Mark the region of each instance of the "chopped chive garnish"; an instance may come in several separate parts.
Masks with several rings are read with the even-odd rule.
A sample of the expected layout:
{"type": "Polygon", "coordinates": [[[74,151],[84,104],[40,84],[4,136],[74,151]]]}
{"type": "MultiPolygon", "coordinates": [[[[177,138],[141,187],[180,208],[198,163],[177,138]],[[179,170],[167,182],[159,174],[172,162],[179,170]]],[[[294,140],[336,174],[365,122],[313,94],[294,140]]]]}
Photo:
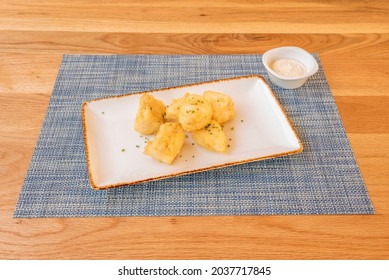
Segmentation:
{"type": "Polygon", "coordinates": [[[123,148],[122,147],[121,152],[124,152],[125,150],[125,148],[123,148]]]}

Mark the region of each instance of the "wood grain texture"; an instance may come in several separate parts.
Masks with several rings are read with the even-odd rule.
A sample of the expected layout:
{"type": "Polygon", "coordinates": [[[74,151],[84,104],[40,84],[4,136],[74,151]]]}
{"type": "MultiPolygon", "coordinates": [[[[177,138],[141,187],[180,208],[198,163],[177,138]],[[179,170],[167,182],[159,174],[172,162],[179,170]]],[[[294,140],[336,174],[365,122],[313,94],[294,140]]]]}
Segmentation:
{"type": "Polygon", "coordinates": [[[222,1],[189,1],[157,1],[147,1],[116,1],[104,2],[100,4],[95,1],[34,1],[30,2],[22,1],[6,1],[2,6],[0,21],[1,30],[30,30],[63,31],[70,30],[85,32],[151,32],[226,33],[259,32],[285,33],[286,27],[289,33],[336,33],[340,32],[349,33],[357,31],[369,34],[373,29],[380,33],[389,32],[389,14],[386,1],[355,1],[352,5],[345,1],[276,1],[222,1]]]}
{"type": "Polygon", "coordinates": [[[36,0],[30,1],[6,0],[0,2],[0,186],[0,259],[389,259],[389,90],[389,1],[306,1],[298,0],[270,1],[238,0],[216,1],[144,0],[82,1],[36,0]],[[354,153],[376,211],[374,215],[178,217],[79,218],[49,219],[13,219],[12,215],[40,130],[62,58],[64,53],[187,54],[205,54],[262,53],[271,48],[284,45],[295,45],[319,54],[354,153]]]}

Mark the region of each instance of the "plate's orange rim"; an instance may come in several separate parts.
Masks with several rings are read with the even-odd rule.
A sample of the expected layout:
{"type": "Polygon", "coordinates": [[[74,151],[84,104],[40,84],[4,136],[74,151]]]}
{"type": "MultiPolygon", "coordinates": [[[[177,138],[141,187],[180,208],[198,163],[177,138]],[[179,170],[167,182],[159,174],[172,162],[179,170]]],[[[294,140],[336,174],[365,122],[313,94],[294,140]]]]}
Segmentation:
{"type": "Polygon", "coordinates": [[[99,98],[93,100],[85,101],[82,106],[82,121],[84,142],[88,174],[89,179],[92,189],[101,190],[125,186],[129,186],[141,183],[169,178],[172,177],[201,172],[213,169],[215,169],[252,162],[257,161],[300,153],[303,151],[303,144],[289,118],[287,115],[285,110],[272,90],[264,78],[260,75],[247,75],[245,76],[241,76],[195,83],[176,86],[145,91],[124,94],[115,96],[99,98]],[[86,108],[89,103],[91,103],[102,100],[125,97],[136,94],[141,94],[158,92],[201,85],[243,79],[249,79],[252,78],[258,78],[263,82],[276,102],[297,140],[299,144],[299,148],[288,152],[273,154],[265,156],[237,161],[196,169],[170,174],[129,182],[122,182],[120,183],[102,186],[97,186],[94,181],[92,172],[88,142],[86,118],[86,108]]]}

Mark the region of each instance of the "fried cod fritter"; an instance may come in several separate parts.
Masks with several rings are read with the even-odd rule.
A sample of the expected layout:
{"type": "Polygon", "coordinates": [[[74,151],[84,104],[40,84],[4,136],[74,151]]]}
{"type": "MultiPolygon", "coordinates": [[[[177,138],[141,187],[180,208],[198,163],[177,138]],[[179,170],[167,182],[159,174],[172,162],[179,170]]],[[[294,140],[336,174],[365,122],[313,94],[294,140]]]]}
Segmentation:
{"type": "Polygon", "coordinates": [[[166,111],[165,120],[171,122],[178,122],[178,120],[179,110],[184,101],[189,95],[189,93],[186,93],[184,97],[177,99],[173,99],[172,103],[168,106],[166,107],[166,111]]]}
{"type": "Polygon", "coordinates": [[[225,134],[221,125],[233,119],[235,115],[234,103],[231,97],[223,93],[212,91],[205,91],[203,95],[186,93],[183,97],[174,99],[169,106],[165,106],[162,102],[150,94],[146,93],[142,94],[139,103],[139,108],[135,118],[134,129],[141,134],[156,134],[154,140],[147,142],[143,152],[156,160],[170,165],[180,153],[185,141],[185,133],[190,132],[194,141],[200,146],[212,152],[222,153],[227,151],[228,145],[227,137],[225,134]]]}
{"type": "Polygon", "coordinates": [[[151,94],[144,93],[141,97],[139,103],[139,108],[136,117],[134,125],[134,129],[138,132],[142,134],[152,134],[157,132],[159,128],[164,122],[164,116],[166,108],[162,101],[155,99],[151,94]]]}
{"type": "Polygon", "coordinates": [[[217,152],[221,153],[227,151],[228,143],[227,138],[221,126],[215,120],[211,120],[210,124],[204,128],[200,130],[194,131],[192,132],[192,136],[195,142],[202,147],[210,151],[217,152]]]}
{"type": "Polygon", "coordinates": [[[185,131],[190,131],[188,132],[199,130],[203,128],[210,123],[212,115],[212,108],[210,104],[201,96],[196,94],[191,94],[186,97],[180,107],[178,117],[179,122],[185,131]]]}
{"type": "Polygon", "coordinates": [[[231,97],[230,96],[219,92],[211,91],[205,91],[203,94],[204,99],[211,104],[212,108],[212,119],[219,123],[221,125],[233,119],[235,114],[234,107],[234,103],[231,97]]]}
{"type": "Polygon", "coordinates": [[[149,155],[155,159],[167,164],[171,164],[180,152],[185,140],[185,134],[183,129],[179,123],[173,122],[168,122],[161,125],[159,130],[154,140],[147,143],[144,149],[144,154],[149,155]]]}

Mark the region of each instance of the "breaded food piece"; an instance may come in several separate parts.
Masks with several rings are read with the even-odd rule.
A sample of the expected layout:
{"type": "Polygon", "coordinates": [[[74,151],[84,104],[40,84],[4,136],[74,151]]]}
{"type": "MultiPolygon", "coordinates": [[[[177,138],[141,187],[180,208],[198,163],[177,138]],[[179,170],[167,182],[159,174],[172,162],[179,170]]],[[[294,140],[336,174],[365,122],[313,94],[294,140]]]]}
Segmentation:
{"type": "Polygon", "coordinates": [[[166,108],[162,101],[156,99],[150,94],[144,93],[141,97],[139,103],[139,108],[136,117],[134,125],[134,129],[138,132],[142,134],[152,134],[157,132],[160,126],[160,125],[164,123],[164,116],[166,108]]]}
{"type": "Polygon", "coordinates": [[[201,96],[196,94],[191,94],[186,97],[180,107],[178,117],[179,122],[185,131],[190,131],[188,132],[199,130],[203,128],[210,123],[212,115],[212,108],[210,104],[201,96]]]}
{"type": "Polygon", "coordinates": [[[234,102],[230,96],[223,93],[212,91],[205,91],[203,94],[204,99],[211,104],[213,113],[212,115],[212,119],[213,119],[221,125],[233,119],[235,114],[234,106],[234,102]]]}
{"type": "Polygon", "coordinates": [[[185,135],[184,131],[178,122],[168,122],[161,125],[159,130],[154,140],[147,143],[144,149],[144,154],[149,155],[155,159],[167,164],[171,164],[180,152],[185,140],[185,135]]]}
{"type": "Polygon", "coordinates": [[[168,106],[166,108],[165,120],[171,122],[178,122],[178,120],[179,110],[184,101],[189,95],[189,93],[186,93],[184,97],[177,99],[173,99],[172,103],[168,106]]]}
{"type": "Polygon", "coordinates": [[[217,152],[221,153],[227,151],[228,143],[227,138],[221,126],[215,120],[211,120],[210,124],[204,128],[200,130],[192,132],[192,136],[195,142],[202,147],[210,151],[217,152]]]}

